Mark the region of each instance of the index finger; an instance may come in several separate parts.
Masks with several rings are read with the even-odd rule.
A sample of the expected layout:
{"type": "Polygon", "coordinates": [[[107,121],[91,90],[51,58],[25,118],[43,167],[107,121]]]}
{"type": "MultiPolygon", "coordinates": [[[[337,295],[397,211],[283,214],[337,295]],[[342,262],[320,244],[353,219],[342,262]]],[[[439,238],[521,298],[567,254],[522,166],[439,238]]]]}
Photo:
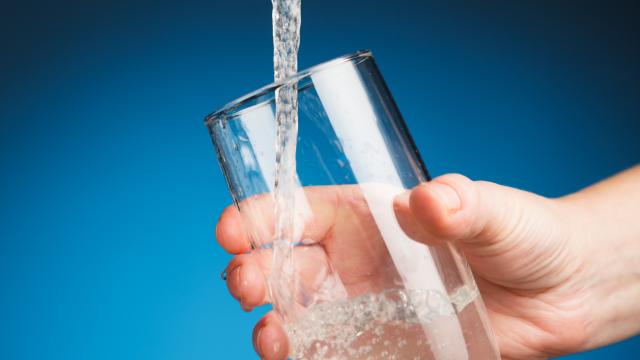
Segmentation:
{"type": "MultiPolygon", "coordinates": [[[[274,237],[274,203],[271,194],[263,194],[244,199],[239,205],[243,212],[241,214],[235,206],[228,206],[221,215],[216,228],[216,239],[225,250],[234,254],[246,253],[252,249],[252,241],[255,248],[271,243],[274,237]]],[[[362,196],[357,186],[318,186],[314,187],[306,187],[300,197],[309,206],[310,216],[305,223],[301,236],[301,240],[313,240],[317,241],[323,239],[334,223],[341,207],[352,208],[354,202],[362,201],[362,196]]]]}

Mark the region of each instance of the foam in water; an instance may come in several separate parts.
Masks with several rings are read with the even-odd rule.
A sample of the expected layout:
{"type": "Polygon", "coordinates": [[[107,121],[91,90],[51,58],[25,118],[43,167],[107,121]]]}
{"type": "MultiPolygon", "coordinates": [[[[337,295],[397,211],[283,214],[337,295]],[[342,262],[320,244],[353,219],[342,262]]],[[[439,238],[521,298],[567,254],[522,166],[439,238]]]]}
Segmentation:
{"type": "Polygon", "coordinates": [[[294,323],[286,325],[290,340],[291,358],[312,360],[329,359],[431,359],[436,351],[433,347],[444,344],[431,344],[423,328],[430,326],[438,327],[437,321],[445,317],[460,316],[474,317],[476,309],[469,305],[479,300],[477,288],[461,287],[450,297],[438,291],[428,290],[393,289],[377,294],[368,294],[335,302],[314,305],[294,323]]]}

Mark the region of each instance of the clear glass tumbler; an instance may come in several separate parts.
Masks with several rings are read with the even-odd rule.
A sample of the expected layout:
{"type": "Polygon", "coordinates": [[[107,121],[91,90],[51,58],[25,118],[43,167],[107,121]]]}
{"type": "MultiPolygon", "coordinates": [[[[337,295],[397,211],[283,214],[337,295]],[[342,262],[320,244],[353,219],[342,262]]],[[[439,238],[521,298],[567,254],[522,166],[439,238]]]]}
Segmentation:
{"type": "Polygon", "coordinates": [[[396,202],[408,190],[429,179],[429,175],[370,52],[361,51],[328,62],[299,73],[283,82],[271,84],[231,103],[206,118],[219,160],[255,255],[260,258],[274,308],[284,320],[289,340],[291,359],[498,359],[499,355],[483,304],[468,265],[453,245],[428,246],[412,240],[403,228],[396,202]],[[274,214],[273,192],[276,160],[275,93],[281,86],[297,85],[299,110],[297,153],[297,185],[295,191],[295,245],[285,268],[273,268],[274,214]]]}

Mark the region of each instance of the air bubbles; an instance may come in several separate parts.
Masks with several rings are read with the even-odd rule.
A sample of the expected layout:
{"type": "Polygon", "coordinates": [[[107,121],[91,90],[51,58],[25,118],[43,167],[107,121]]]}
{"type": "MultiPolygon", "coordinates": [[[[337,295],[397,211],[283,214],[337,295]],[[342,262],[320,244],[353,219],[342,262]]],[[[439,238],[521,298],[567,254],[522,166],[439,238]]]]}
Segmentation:
{"type": "Polygon", "coordinates": [[[429,342],[423,330],[424,326],[438,326],[432,321],[440,317],[456,315],[453,309],[463,308],[479,296],[476,290],[461,286],[451,297],[437,290],[419,290],[399,289],[387,290],[377,294],[368,294],[349,299],[313,305],[309,308],[293,323],[287,325],[286,329],[289,336],[293,359],[323,360],[328,359],[349,359],[353,358],[383,360],[414,358],[416,349],[427,349],[429,342]],[[459,304],[452,304],[452,301],[463,302],[459,304]]]}

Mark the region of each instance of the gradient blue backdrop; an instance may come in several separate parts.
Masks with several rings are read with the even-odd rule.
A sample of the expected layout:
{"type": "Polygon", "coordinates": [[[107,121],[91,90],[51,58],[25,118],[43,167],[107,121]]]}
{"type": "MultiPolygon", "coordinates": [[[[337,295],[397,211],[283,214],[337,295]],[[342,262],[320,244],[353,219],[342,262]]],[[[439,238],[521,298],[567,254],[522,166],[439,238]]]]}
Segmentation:
{"type": "MultiPolygon", "coordinates": [[[[272,48],[269,0],[187,1],[166,2],[157,0],[41,1],[3,1],[0,23],[0,359],[251,359],[250,330],[262,311],[247,316],[228,295],[219,274],[230,257],[214,245],[214,220],[230,199],[202,120],[204,115],[236,97],[270,81],[272,48]]],[[[303,0],[301,64],[302,68],[364,47],[372,49],[432,174],[455,171],[552,196],[573,191],[640,161],[640,74],[639,11],[627,2],[512,1],[433,4],[425,1],[303,0]]],[[[570,359],[639,358],[640,340],[636,338],[570,359]]]]}

